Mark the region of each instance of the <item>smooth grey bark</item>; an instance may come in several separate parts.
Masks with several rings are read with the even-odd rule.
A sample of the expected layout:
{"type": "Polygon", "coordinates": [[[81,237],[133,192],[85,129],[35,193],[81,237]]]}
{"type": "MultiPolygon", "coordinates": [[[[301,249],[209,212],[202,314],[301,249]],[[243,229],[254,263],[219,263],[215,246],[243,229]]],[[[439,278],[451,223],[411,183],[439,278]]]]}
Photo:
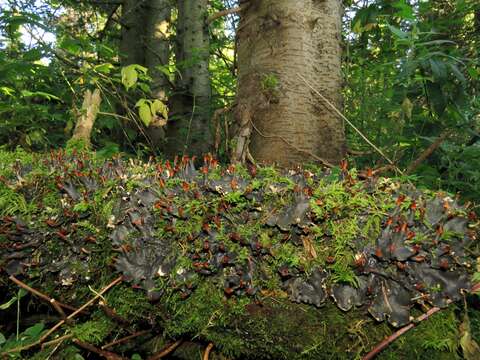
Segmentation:
{"type": "Polygon", "coordinates": [[[180,73],[176,80],[176,93],[171,100],[173,118],[167,125],[167,140],[166,153],[171,156],[179,154],[200,155],[210,150],[212,138],[209,127],[210,113],[211,87],[209,69],[209,35],[206,21],[208,0],[178,0],[177,4],[178,8],[177,31],[175,54],[180,73]]]}
{"type": "Polygon", "coordinates": [[[342,84],[341,67],[341,16],[343,8],[341,0],[260,0],[253,2],[242,12],[238,32],[238,84],[237,103],[235,115],[237,124],[240,128],[236,152],[233,160],[244,161],[248,149],[255,160],[287,166],[321,158],[331,163],[338,163],[343,157],[346,149],[343,122],[334,112],[317,97],[298,75],[306,79],[340,110],[342,106],[341,88],[342,84]]]}

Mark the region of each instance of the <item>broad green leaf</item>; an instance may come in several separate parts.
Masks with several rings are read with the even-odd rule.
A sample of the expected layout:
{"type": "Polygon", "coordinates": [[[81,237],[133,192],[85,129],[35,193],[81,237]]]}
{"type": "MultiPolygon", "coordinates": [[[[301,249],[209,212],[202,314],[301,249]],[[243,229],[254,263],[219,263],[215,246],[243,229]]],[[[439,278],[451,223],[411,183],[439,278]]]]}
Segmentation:
{"type": "Polygon", "coordinates": [[[151,91],[151,89],[149,85],[143,82],[139,82],[138,85],[141,90],[145,93],[150,93],[151,91]]]}
{"type": "Polygon", "coordinates": [[[6,340],[5,336],[1,333],[0,334],[0,345],[4,344],[6,341],[6,340]]]}
{"type": "Polygon", "coordinates": [[[146,74],[148,70],[149,69],[143,66],[138,64],[135,64],[133,65],[136,70],[142,72],[144,74],[146,74]]]}
{"type": "Polygon", "coordinates": [[[149,104],[149,101],[146,99],[143,98],[139,99],[135,105],[135,107],[139,107],[143,105],[144,104],[149,104]]]}
{"type": "Polygon", "coordinates": [[[34,338],[39,337],[44,328],[44,323],[38,323],[33,326],[29,328],[27,328],[24,332],[24,334],[30,337],[34,338]]]}
{"type": "Polygon", "coordinates": [[[449,64],[452,71],[455,77],[463,84],[467,83],[466,82],[466,79],[464,75],[460,70],[455,64],[449,64]]]}
{"type": "Polygon", "coordinates": [[[80,41],[76,39],[69,38],[65,38],[59,45],[60,48],[65,50],[70,53],[75,55],[79,55],[82,50],[82,45],[80,41]]]}
{"type": "Polygon", "coordinates": [[[136,70],[136,65],[134,64],[122,68],[121,73],[122,82],[126,89],[128,90],[137,83],[138,79],[138,74],[136,70]]]}
{"type": "Polygon", "coordinates": [[[447,104],[442,90],[439,84],[434,83],[430,82],[427,82],[426,85],[428,96],[432,110],[439,116],[443,115],[447,104]]]}
{"type": "Polygon", "coordinates": [[[152,113],[150,107],[147,103],[143,103],[143,104],[139,106],[139,114],[140,118],[144,124],[145,126],[149,126],[152,120],[152,113]]]}
{"type": "Polygon", "coordinates": [[[438,59],[429,59],[429,63],[432,71],[433,77],[434,75],[435,80],[442,82],[443,81],[447,78],[447,68],[444,62],[438,59]]]}
{"type": "Polygon", "coordinates": [[[109,74],[114,67],[111,63],[106,63],[98,65],[97,65],[93,68],[97,71],[105,74],[109,74]]]}
{"type": "Polygon", "coordinates": [[[405,39],[408,37],[408,33],[407,33],[396,27],[389,24],[387,24],[387,25],[391,32],[399,38],[401,39],[405,39]]]}
{"type": "Polygon", "coordinates": [[[161,101],[157,99],[153,101],[153,102],[151,105],[151,111],[154,115],[158,113],[160,113],[165,120],[168,120],[168,107],[161,101]]]}

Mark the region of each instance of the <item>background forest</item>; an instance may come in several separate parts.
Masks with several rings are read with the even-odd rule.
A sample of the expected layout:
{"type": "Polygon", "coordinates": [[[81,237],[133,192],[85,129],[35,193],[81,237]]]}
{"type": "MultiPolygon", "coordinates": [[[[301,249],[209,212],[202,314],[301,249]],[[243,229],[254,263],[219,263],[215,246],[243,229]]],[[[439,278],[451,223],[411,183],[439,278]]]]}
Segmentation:
{"type": "MultiPolygon", "coordinates": [[[[138,1],[81,1],[3,0],[0,4],[0,142],[3,149],[13,149],[19,146],[29,151],[42,151],[63,146],[71,136],[86,89],[99,88],[102,98],[101,107],[92,135],[93,148],[107,156],[120,152],[143,157],[154,155],[163,157],[182,152],[185,138],[211,134],[216,157],[227,161],[232,139],[233,118],[230,110],[235,101],[237,73],[235,33],[239,14],[214,15],[239,5],[233,0],[204,1],[203,13],[208,23],[196,32],[208,35],[194,41],[208,43],[209,53],[195,52],[196,45],[185,40],[181,29],[192,20],[178,14],[191,14],[190,1],[155,1],[161,8],[145,10],[138,1]],[[187,128],[192,111],[205,120],[195,130],[187,128]],[[192,72],[203,75],[193,90],[186,81],[192,72]],[[162,25],[160,34],[148,33],[149,20],[162,25]],[[196,105],[184,95],[195,92],[196,105]],[[166,133],[165,122],[175,125],[166,133]]],[[[480,6],[476,0],[363,0],[345,2],[342,36],[345,116],[369,139],[381,149],[399,168],[406,169],[417,183],[432,188],[441,188],[477,200],[480,193],[480,151],[478,81],[480,74],[478,59],[480,32],[480,6]],[[434,150],[426,160],[413,163],[429,147],[434,150]]],[[[351,127],[346,126],[348,151],[354,166],[377,168],[387,164],[351,127]]],[[[275,88],[277,79],[266,76],[263,86],[275,88]]]]}

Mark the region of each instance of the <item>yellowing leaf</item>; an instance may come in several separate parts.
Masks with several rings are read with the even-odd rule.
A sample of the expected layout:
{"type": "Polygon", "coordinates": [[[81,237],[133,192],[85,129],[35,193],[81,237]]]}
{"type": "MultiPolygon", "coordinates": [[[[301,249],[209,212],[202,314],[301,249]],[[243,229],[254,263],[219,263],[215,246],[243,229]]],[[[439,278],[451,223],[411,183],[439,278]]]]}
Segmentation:
{"type": "Polygon", "coordinates": [[[121,73],[122,82],[125,87],[127,90],[133,86],[134,85],[135,85],[138,79],[138,75],[135,64],[134,64],[122,68],[121,73]]]}
{"type": "Polygon", "coordinates": [[[168,107],[161,101],[157,99],[153,101],[153,102],[151,105],[151,111],[154,115],[158,113],[160,113],[165,120],[168,120],[168,107]]]}
{"type": "Polygon", "coordinates": [[[472,338],[469,318],[465,314],[465,318],[460,327],[460,334],[461,336],[460,341],[460,345],[462,349],[464,358],[467,360],[480,360],[480,348],[476,341],[472,338]]]}
{"type": "Polygon", "coordinates": [[[402,108],[403,112],[408,119],[411,119],[412,117],[413,105],[411,101],[406,97],[403,102],[402,104],[402,108]]]}
{"type": "Polygon", "coordinates": [[[147,104],[149,103],[144,103],[139,106],[139,114],[140,118],[144,124],[145,126],[149,126],[152,120],[152,113],[149,105],[147,104]]]}

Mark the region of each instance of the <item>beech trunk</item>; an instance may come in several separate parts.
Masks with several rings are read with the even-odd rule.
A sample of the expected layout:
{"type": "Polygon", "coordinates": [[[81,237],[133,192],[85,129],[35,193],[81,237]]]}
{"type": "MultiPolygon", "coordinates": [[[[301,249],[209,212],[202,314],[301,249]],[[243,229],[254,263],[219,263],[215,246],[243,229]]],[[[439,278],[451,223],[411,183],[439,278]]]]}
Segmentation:
{"type": "Polygon", "coordinates": [[[287,166],[321,158],[331,163],[339,163],[345,153],[344,122],[320,99],[312,91],[299,76],[305,78],[333,104],[341,110],[342,104],[341,89],[342,85],[341,66],[341,24],[342,4],[341,0],[260,0],[250,3],[242,13],[238,33],[238,97],[236,113],[236,120],[241,129],[237,147],[236,160],[243,160],[248,149],[255,160],[287,166]]]}

